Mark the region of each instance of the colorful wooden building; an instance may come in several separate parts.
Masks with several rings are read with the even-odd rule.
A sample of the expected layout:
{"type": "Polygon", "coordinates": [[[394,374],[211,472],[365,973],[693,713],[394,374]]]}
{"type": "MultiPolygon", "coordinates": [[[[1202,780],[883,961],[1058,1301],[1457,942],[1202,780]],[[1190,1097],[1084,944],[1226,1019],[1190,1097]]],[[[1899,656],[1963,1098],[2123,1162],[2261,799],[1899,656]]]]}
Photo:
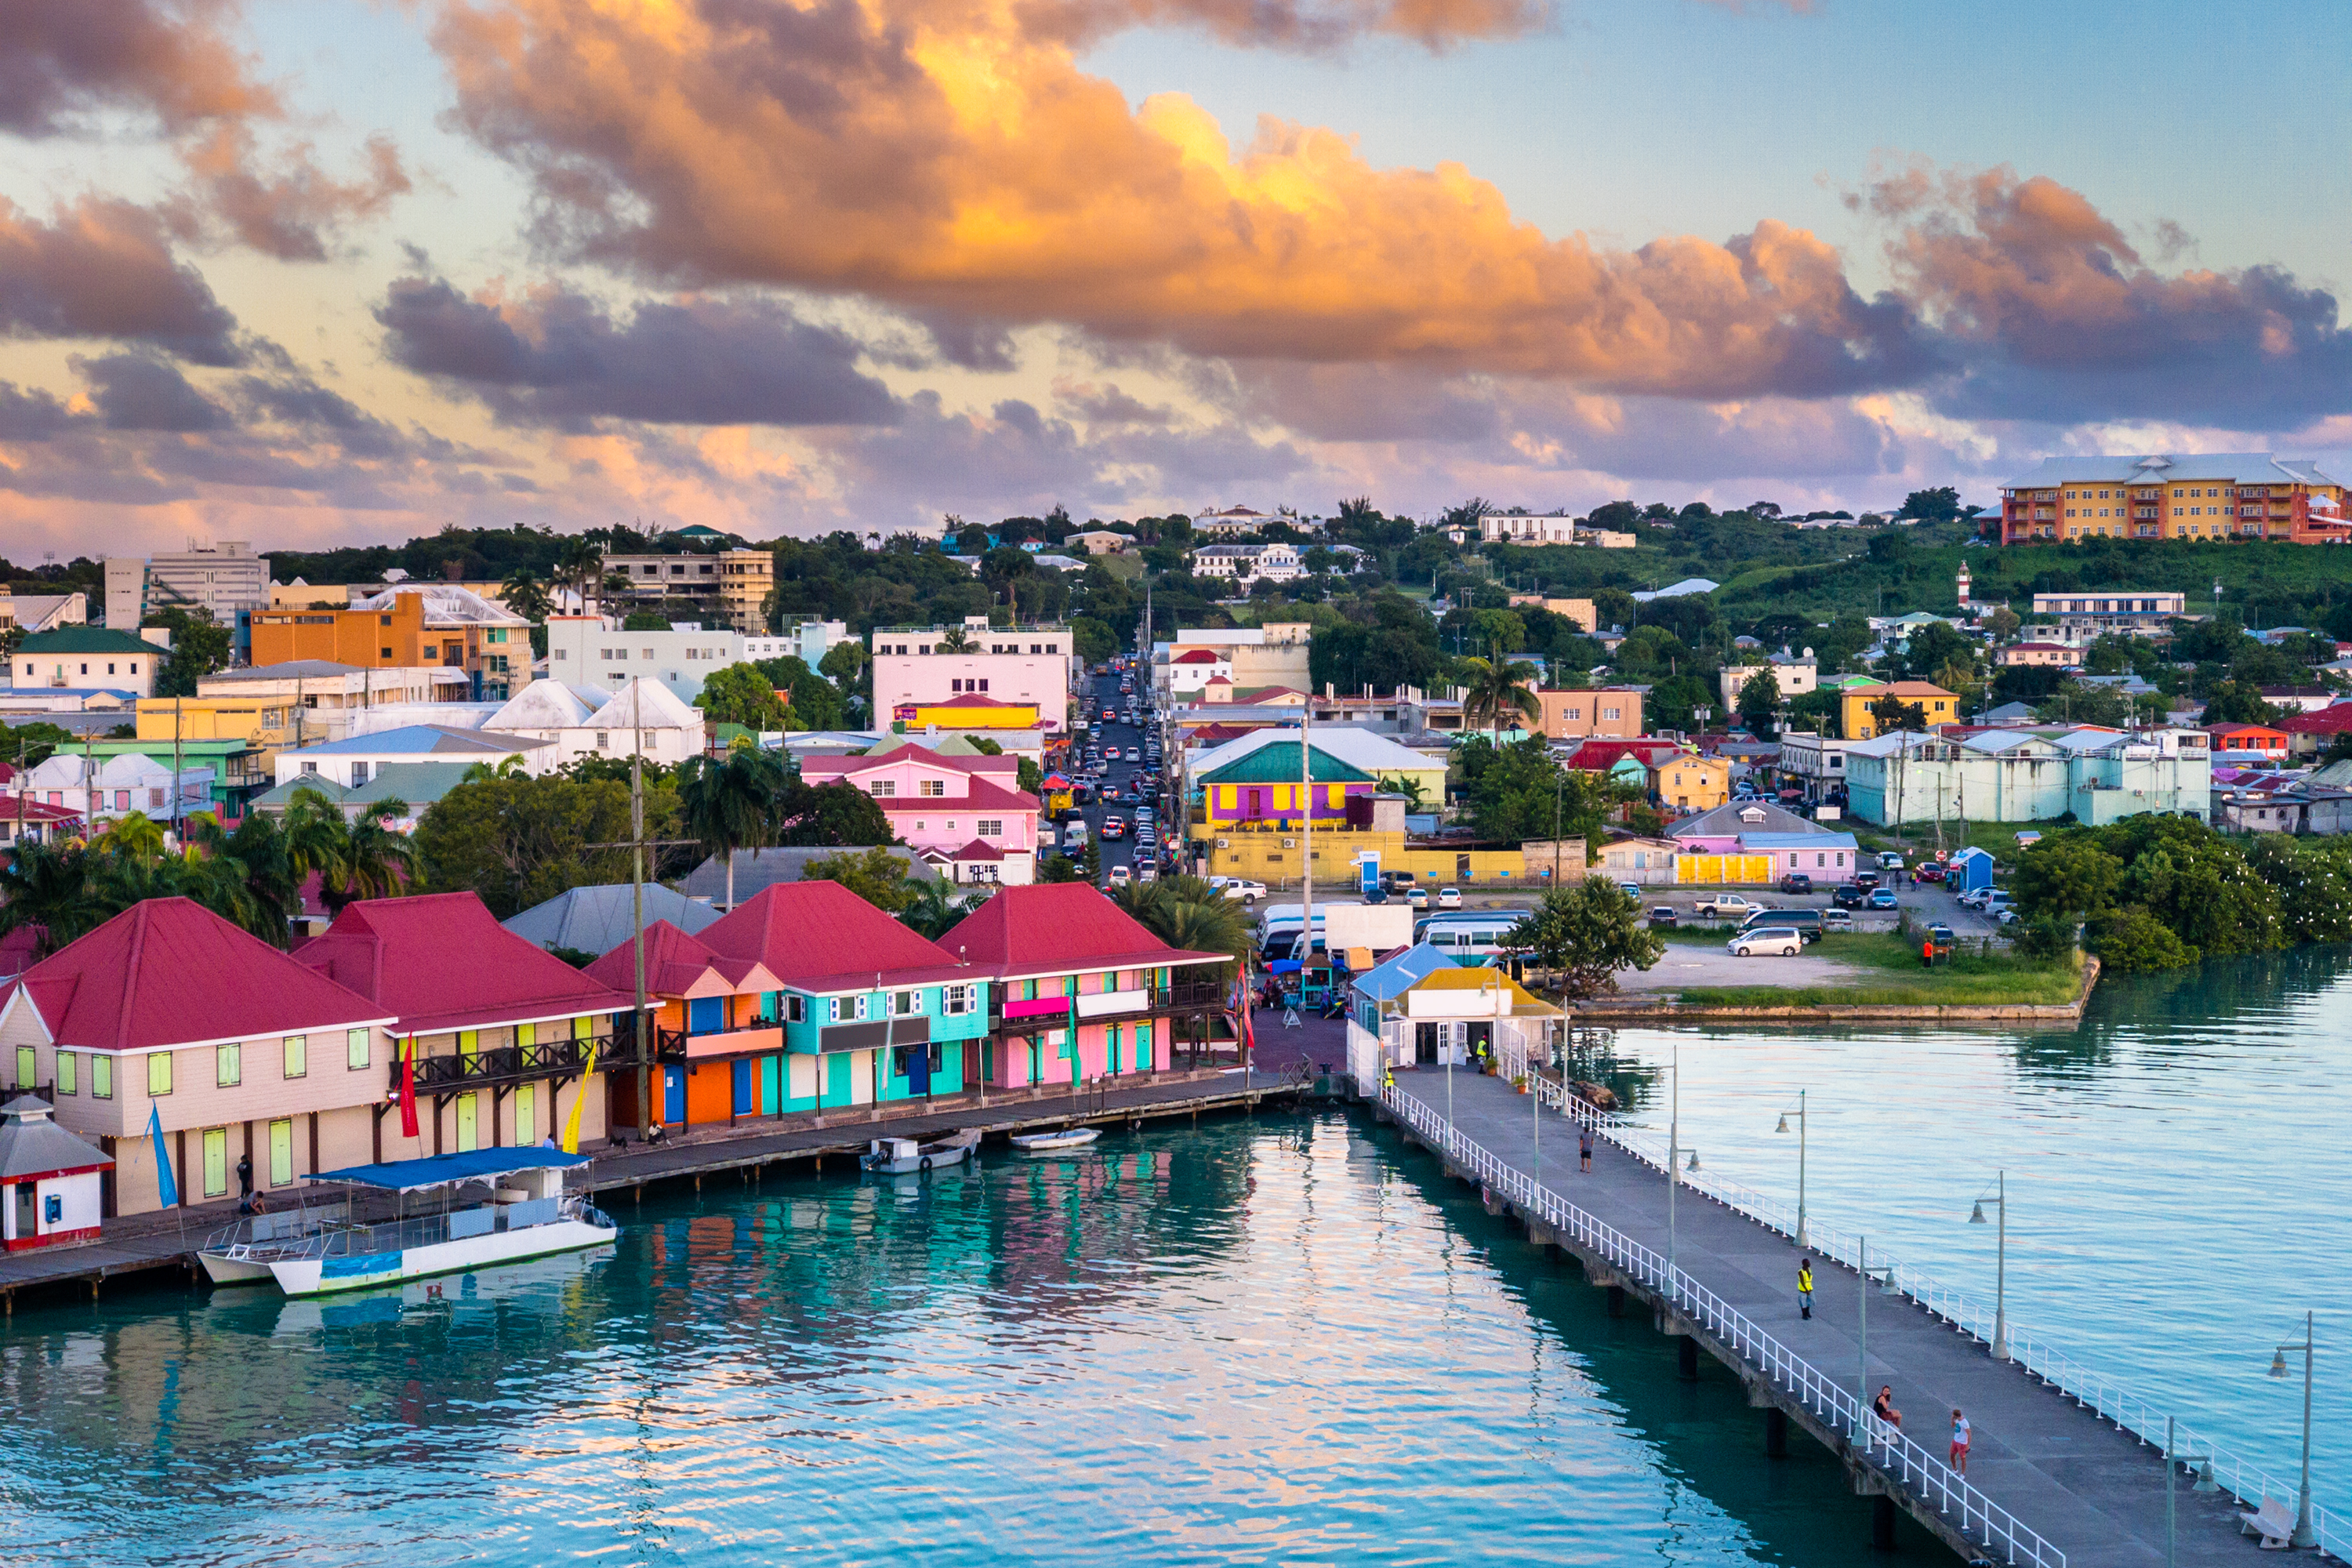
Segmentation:
{"type": "Polygon", "coordinates": [[[1187,1041],[1226,1006],[1227,987],[1221,973],[1231,956],[1171,948],[1087,883],[1061,883],[1003,889],[941,938],[939,944],[994,984],[997,997],[980,1053],[978,1079],[992,1089],[1061,1085],[1164,1071],[1172,1065],[1180,1030],[1187,1041]]]}
{"type": "MultiPolygon", "coordinates": [[[[649,1035],[661,1077],[655,1118],[665,1126],[732,1125],[739,1117],[779,1114],[784,1071],[782,1032],[776,1020],[777,978],[755,959],[726,958],[667,921],[656,921],[645,930],[645,993],[650,1004],[649,1035]]],[[[635,942],[625,941],[586,968],[585,974],[622,994],[635,994],[635,942]]],[[[634,1084],[622,1096],[634,1102],[634,1084]]]]}

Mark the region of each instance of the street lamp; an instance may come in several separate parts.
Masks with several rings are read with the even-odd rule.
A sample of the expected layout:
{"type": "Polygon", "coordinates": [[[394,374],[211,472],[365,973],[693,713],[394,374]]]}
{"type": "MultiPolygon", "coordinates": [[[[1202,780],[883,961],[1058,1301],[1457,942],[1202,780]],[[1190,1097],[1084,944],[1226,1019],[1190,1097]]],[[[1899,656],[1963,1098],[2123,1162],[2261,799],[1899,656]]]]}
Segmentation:
{"type": "Polygon", "coordinates": [[[1996,1320],[1990,1352],[1994,1360],[2009,1359],[2005,1316],[2005,1237],[2006,1226],[2005,1174],[2005,1170],[1998,1174],[1995,1194],[1979,1196],[1973,1206],[1969,1224],[1987,1224],[1983,1206],[1990,1202],[2000,1211],[1997,1225],[1996,1320]]]}
{"type": "Polygon", "coordinates": [[[1860,1421],[1867,1419],[1872,1413],[1867,1340],[1867,1303],[1873,1283],[1877,1283],[1891,1295],[1894,1289],[1893,1265],[1884,1266],[1882,1270],[1874,1272],[1868,1261],[1867,1237],[1858,1237],[1858,1285],[1857,1289],[1860,1378],[1858,1396],[1864,1415],[1857,1423],[1857,1435],[1864,1430],[1860,1421]]]}
{"type": "Polygon", "coordinates": [[[2200,1465],[2200,1480],[2193,1489],[2200,1491],[2219,1490],[2210,1479],[2210,1456],[2180,1454],[2177,1445],[2177,1417],[2168,1415],[2165,1450],[2167,1481],[2166,1495],[2166,1568],[2175,1568],[2177,1539],[2175,1495],[2179,1466],[2183,1464],[2200,1465]]]}
{"type": "Polygon", "coordinates": [[[2316,1542],[2312,1521],[2311,1459],[2315,1341],[2312,1312],[2307,1310],[2305,1338],[2299,1342],[2285,1342],[2277,1346],[2268,1376],[2284,1380],[2288,1374],[2286,1352],[2300,1348],[2304,1356],[2303,1455],[2296,1523],[2290,1538],[2290,1546],[2298,1549],[2311,1548],[2316,1542]]]}
{"type": "MultiPolygon", "coordinates": [[[[1808,1247],[1806,1189],[1807,1118],[1806,1091],[1801,1089],[1796,1108],[1798,1121],[1797,1131],[1800,1141],[1799,1182],[1795,1244],[1799,1248],[1808,1247]]],[[[1776,1133],[1784,1134],[1790,1131],[1788,1113],[1784,1108],[1775,1130],[1776,1133]]]]}

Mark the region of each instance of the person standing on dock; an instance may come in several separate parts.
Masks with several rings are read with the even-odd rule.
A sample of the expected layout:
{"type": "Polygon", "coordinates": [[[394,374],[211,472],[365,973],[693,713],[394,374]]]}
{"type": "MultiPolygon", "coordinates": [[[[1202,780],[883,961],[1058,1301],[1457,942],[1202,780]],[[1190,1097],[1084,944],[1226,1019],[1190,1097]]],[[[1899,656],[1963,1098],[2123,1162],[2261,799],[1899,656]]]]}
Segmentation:
{"type": "Polygon", "coordinates": [[[1971,1434],[1970,1425],[1961,1410],[1956,1407],[1952,1412],[1953,1425],[1949,1453],[1949,1464],[1955,1472],[1964,1479],[1971,1434]]]}
{"type": "Polygon", "coordinates": [[[1800,1298],[1801,1318],[1809,1321],[1811,1315],[1814,1283],[1809,1258],[1801,1260],[1798,1275],[1798,1291],[1800,1298]]]}
{"type": "Polygon", "coordinates": [[[1580,1171],[1590,1173],[1593,1148],[1592,1135],[1590,1127],[1580,1127],[1580,1171]]]}

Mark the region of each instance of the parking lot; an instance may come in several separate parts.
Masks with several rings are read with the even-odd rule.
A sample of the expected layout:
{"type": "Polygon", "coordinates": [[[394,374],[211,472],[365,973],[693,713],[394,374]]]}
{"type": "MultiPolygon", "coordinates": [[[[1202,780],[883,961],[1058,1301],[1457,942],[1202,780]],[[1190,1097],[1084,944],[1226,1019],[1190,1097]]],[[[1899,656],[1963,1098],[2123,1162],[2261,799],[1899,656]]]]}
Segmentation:
{"type": "Polygon", "coordinates": [[[1795,988],[1839,983],[1865,976],[1870,971],[1835,959],[1838,937],[1829,936],[1793,957],[1733,957],[1723,943],[1670,942],[1662,961],[1648,971],[1621,970],[1616,977],[1620,991],[1632,993],[1675,990],[1694,986],[1777,985],[1795,988]]]}

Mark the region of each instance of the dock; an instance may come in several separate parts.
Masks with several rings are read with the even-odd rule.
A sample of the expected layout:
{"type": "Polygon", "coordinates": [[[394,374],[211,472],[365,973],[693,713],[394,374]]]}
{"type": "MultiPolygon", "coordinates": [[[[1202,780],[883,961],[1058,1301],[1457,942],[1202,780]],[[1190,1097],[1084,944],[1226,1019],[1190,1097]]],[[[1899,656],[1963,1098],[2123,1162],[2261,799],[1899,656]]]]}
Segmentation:
{"type": "MultiPolygon", "coordinates": [[[[594,1149],[575,1189],[596,1194],[606,1208],[665,1183],[730,1179],[749,1184],[768,1167],[809,1161],[821,1172],[833,1158],[845,1173],[873,1138],[932,1139],[966,1129],[999,1135],[1070,1126],[1114,1127],[1254,1110],[1269,1102],[1285,1104],[1337,1094],[1332,1079],[1310,1072],[1204,1068],[1164,1074],[1129,1088],[1105,1082],[1024,1092],[969,1093],[940,1100],[751,1120],[735,1126],[697,1130],[657,1142],[594,1149]]],[[[94,1300],[110,1281],[175,1272],[191,1283],[201,1277],[196,1251],[210,1235],[237,1218],[233,1200],[106,1221],[101,1239],[85,1244],[0,1254],[0,1313],[13,1315],[18,1294],[80,1293],[94,1300]]],[[[393,1200],[383,1194],[340,1188],[318,1190],[327,1201],[350,1201],[355,1222],[391,1218],[393,1200]]]]}
{"type": "MultiPolygon", "coordinates": [[[[1450,1088],[1426,1068],[1381,1092],[1379,1113],[1442,1160],[1446,1173],[1477,1187],[1487,1212],[1520,1219],[1532,1240],[1575,1260],[1617,1313],[1635,1306],[1679,1344],[1683,1376],[1701,1376],[1701,1353],[1739,1380],[1760,1415],[1759,1461],[1784,1453],[1792,1425],[1843,1459],[1856,1494],[1873,1497],[1874,1545],[1891,1547],[1899,1508],[1967,1560],[2059,1568],[2166,1568],[2169,1562],[2253,1561],[2257,1547],[2239,1523],[2262,1500],[2231,1497],[2243,1473],[2196,1489],[2197,1471],[2179,1466],[2168,1500],[2160,1416],[2154,1445],[2097,1398],[2084,1399],[2014,1359],[1996,1360],[1948,1299],[1906,1290],[1874,1266],[1866,1302],[1861,1273],[1820,1246],[1799,1249],[1790,1229],[1685,1183],[1669,1189],[1670,1157],[1547,1084],[1551,1109],[1540,1113],[1505,1079],[1455,1071],[1450,1088]],[[1973,1436],[1964,1479],[1946,1463],[1953,1410],[1966,1411],[1973,1436]],[[1795,1286],[1799,1262],[1809,1257],[1817,1285],[1811,1319],[1801,1318],[1795,1286]],[[1888,1384],[1902,1427],[1878,1420],[1867,1402],[1888,1384]],[[1595,1129],[1592,1170],[1578,1170],[1579,1121],[1595,1129]]],[[[2335,1550],[2337,1521],[2323,1520],[2322,1544],[2335,1550]]],[[[2293,1491],[2269,1489],[2292,1510],[2293,1491]]]]}

